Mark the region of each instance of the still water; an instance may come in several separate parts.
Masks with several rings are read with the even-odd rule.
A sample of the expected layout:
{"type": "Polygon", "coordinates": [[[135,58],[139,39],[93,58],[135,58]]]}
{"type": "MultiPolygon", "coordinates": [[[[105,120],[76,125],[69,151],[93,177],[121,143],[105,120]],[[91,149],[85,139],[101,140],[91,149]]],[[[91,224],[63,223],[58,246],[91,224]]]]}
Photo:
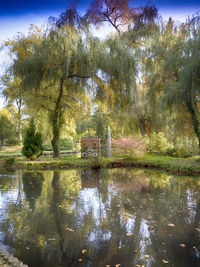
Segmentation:
{"type": "Polygon", "coordinates": [[[65,266],[96,267],[113,266],[128,267],[134,266],[155,267],[170,266],[179,267],[200,266],[200,178],[178,177],[165,172],[134,169],[104,169],[99,171],[83,170],[72,170],[33,172],[17,171],[0,173],[0,245],[9,252],[31,267],[59,267],[65,266]]]}

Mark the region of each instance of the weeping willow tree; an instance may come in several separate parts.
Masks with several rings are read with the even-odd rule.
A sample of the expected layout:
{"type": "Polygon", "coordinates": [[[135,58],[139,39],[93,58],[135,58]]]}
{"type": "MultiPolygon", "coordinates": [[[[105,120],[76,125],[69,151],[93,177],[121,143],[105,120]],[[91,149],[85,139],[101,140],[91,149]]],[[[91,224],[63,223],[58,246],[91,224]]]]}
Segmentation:
{"type": "Polygon", "coordinates": [[[199,152],[200,150],[200,93],[200,22],[199,17],[195,20],[189,21],[187,30],[190,38],[185,42],[183,63],[180,67],[179,80],[179,84],[178,88],[180,97],[187,109],[190,115],[193,128],[198,140],[199,146],[199,152]]]}
{"type": "MultiPolygon", "coordinates": [[[[155,131],[167,125],[170,120],[175,124],[175,130],[177,130],[178,124],[180,127],[180,119],[188,127],[192,127],[200,145],[199,112],[199,93],[200,85],[199,81],[200,73],[199,71],[200,67],[199,63],[200,39],[199,24],[198,26],[195,19],[186,23],[179,25],[175,25],[172,19],[170,18],[167,24],[162,27],[155,38],[149,45],[147,52],[146,68],[147,80],[146,87],[148,88],[147,101],[154,125],[154,129],[155,131]]],[[[179,127],[179,134],[181,130],[179,127]]]]}
{"type": "Polygon", "coordinates": [[[110,78],[107,83],[109,88],[114,91],[115,99],[115,112],[123,107],[123,111],[130,113],[133,115],[132,123],[135,122],[135,117],[137,117],[138,125],[141,135],[145,135],[147,132],[144,113],[142,107],[142,102],[140,98],[141,95],[138,91],[138,84],[137,80],[138,72],[138,59],[136,50],[142,48],[145,36],[150,35],[156,28],[156,20],[158,17],[158,9],[153,5],[147,5],[137,8],[129,5],[130,0],[103,0],[99,1],[93,0],[84,18],[89,23],[98,26],[107,23],[115,29],[118,34],[114,37],[111,38],[106,42],[110,52],[110,55],[114,58],[111,60],[112,64],[109,69],[109,73],[104,66],[102,70],[109,74],[110,78]]]}
{"type": "Polygon", "coordinates": [[[66,110],[71,110],[71,116],[73,116],[73,108],[77,108],[77,104],[80,110],[85,107],[85,87],[96,71],[98,65],[99,57],[98,50],[100,46],[100,42],[96,39],[79,30],[72,26],[68,25],[58,28],[53,25],[45,31],[36,28],[26,37],[23,36],[13,43],[11,45],[16,56],[12,69],[13,75],[17,74],[22,80],[22,86],[24,91],[29,93],[31,102],[35,105],[35,108],[43,108],[49,111],[53,137],[51,141],[54,155],[57,158],[60,154],[58,143],[64,121],[64,114],[66,110]],[[15,52],[20,49],[24,52],[20,54],[15,52]]]}

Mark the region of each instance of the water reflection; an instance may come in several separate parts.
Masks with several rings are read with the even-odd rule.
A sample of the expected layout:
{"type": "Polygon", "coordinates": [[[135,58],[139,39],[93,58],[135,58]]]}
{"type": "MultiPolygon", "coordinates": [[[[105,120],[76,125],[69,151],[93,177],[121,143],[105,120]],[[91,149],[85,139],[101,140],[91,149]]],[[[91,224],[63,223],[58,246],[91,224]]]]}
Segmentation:
{"type": "Polygon", "coordinates": [[[118,264],[125,267],[140,265],[156,267],[165,266],[179,266],[183,267],[200,266],[200,178],[190,178],[178,177],[162,172],[131,169],[93,170],[46,171],[42,172],[32,172],[18,171],[14,173],[8,173],[0,174],[0,241],[10,253],[14,254],[27,264],[34,267],[81,266],[90,266],[97,267],[109,265],[114,266],[118,264]]]}
{"type": "Polygon", "coordinates": [[[29,203],[31,208],[33,209],[35,205],[35,201],[41,196],[43,182],[44,180],[43,174],[39,172],[24,172],[22,176],[23,188],[26,198],[26,199],[29,203]]]}

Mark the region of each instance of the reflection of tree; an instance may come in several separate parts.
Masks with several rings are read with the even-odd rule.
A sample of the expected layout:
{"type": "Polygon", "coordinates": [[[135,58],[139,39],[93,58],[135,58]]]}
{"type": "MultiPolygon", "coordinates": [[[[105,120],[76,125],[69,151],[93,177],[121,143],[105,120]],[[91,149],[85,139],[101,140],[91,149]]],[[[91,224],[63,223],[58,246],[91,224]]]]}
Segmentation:
{"type": "Polygon", "coordinates": [[[29,185],[23,182],[25,190],[36,189],[36,194],[34,198],[34,209],[31,210],[27,202],[33,196],[25,192],[25,199],[21,193],[20,179],[25,180],[18,177],[12,187],[19,191],[16,197],[20,196],[22,205],[16,205],[16,201],[9,203],[5,212],[7,219],[0,223],[0,228],[3,233],[4,239],[0,240],[6,245],[10,245],[15,251],[16,256],[23,260],[28,264],[35,267],[70,266],[92,266],[99,267],[109,265],[114,266],[119,263],[123,266],[134,266],[138,264],[151,267],[159,267],[163,264],[162,259],[168,260],[170,264],[183,267],[199,266],[197,253],[200,249],[200,244],[198,232],[195,228],[200,228],[199,220],[200,216],[200,195],[194,179],[182,178],[175,178],[166,173],[137,170],[115,169],[117,170],[105,170],[86,172],[70,170],[66,171],[51,171],[43,173],[42,189],[39,194],[36,186],[31,186],[32,180],[29,180],[29,185]],[[86,254],[81,253],[83,249],[87,250],[86,254]],[[83,259],[80,264],[77,259],[83,259]],[[184,243],[186,248],[179,245],[184,243]],[[150,258],[145,258],[146,253],[150,258]],[[171,223],[173,227],[167,225],[171,223]],[[30,260],[30,256],[35,259],[30,260]]]}
{"type": "MultiPolygon", "coordinates": [[[[5,189],[9,189],[12,188],[14,184],[13,181],[12,177],[15,175],[15,171],[7,170],[2,172],[1,170],[0,177],[0,186],[1,184],[0,190],[1,188],[7,190],[5,189]]],[[[3,191],[0,192],[3,193],[3,191]]]]}
{"type": "Polygon", "coordinates": [[[81,178],[82,188],[99,188],[99,182],[100,170],[84,169],[82,170],[81,171],[81,178]]]}
{"type": "Polygon", "coordinates": [[[24,172],[22,176],[23,186],[27,201],[30,203],[30,207],[33,209],[35,205],[35,201],[40,197],[42,191],[42,187],[44,179],[43,174],[39,172],[24,172]]]}

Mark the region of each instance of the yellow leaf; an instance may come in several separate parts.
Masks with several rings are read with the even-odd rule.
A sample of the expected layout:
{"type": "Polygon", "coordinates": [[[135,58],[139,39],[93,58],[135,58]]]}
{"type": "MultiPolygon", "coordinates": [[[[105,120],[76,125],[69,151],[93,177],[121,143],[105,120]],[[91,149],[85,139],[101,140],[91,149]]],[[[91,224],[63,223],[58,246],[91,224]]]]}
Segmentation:
{"type": "Polygon", "coordinates": [[[82,250],[82,253],[85,254],[87,252],[84,248],[84,250],[82,250]]]}
{"type": "Polygon", "coordinates": [[[138,267],[140,267],[140,265],[138,264],[135,265],[138,267]]]}
{"type": "Polygon", "coordinates": [[[146,258],[149,258],[151,256],[149,255],[145,255],[146,258]]]}
{"type": "Polygon", "coordinates": [[[118,249],[121,249],[123,247],[119,246],[118,249]]]}
{"type": "Polygon", "coordinates": [[[118,267],[122,264],[116,264],[115,267],[118,267]]]}
{"type": "Polygon", "coordinates": [[[132,233],[127,233],[126,236],[132,236],[134,234],[132,233]]]}
{"type": "Polygon", "coordinates": [[[162,262],[166,264],[168,263],[168,261],[163,259],[162,262]]]}
{"type": "Polygon", "coordinates": [[[110,265],[106,265],[106,267],[110,267],[110,265]]]}
{"type": "Polygon", "coordinates": [[[167,224],[168,226],[172,227],[176,226],[172,223],[167,224]]]}
{"type": "Polygon", "coordinates": [[[80,262],[83,260],[81,258],[77,260],[80,262]]]}
{"type": "Polygon", "coordinates": [[[163,245],[165,245],[165,242],[160,243],[163,245]]]}
{"type": "Polygon", "coordinates": [[[179,244],[180,246],[185,248],[187,246],[184,244],[179,244]]]}
{"type": "Polygon", "coordinates": [[[66,229],[72,232],[74,232],[74,230],[70,228],[67,227],[66,229]]]}
{"type": "Polygon", "coordinates": [[[138,252],[137,248],[136,250],[135,248],[134,252],[138,252]]]}

